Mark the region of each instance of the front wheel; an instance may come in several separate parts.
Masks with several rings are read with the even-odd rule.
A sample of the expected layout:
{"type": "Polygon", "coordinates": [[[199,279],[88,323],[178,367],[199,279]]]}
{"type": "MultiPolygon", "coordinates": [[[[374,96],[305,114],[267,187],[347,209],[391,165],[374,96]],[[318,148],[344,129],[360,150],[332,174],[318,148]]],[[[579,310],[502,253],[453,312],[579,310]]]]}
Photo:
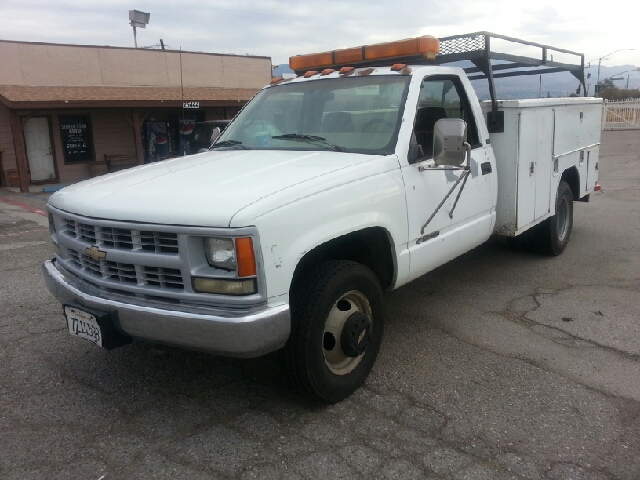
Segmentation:
{"type": "Polygon", "coordinates": [[[320,401],[331,403],[343,400],[361,386],[370,372],[378,354],[383,334],[383,306],[382,291],[378,280],[371,270],[360,264],[349,261],[332,261],[322,263],[308,273],[292,291],[291,306],[291,334],[281,354],[285,370],[295,385],[305,393],[320,401]]]}

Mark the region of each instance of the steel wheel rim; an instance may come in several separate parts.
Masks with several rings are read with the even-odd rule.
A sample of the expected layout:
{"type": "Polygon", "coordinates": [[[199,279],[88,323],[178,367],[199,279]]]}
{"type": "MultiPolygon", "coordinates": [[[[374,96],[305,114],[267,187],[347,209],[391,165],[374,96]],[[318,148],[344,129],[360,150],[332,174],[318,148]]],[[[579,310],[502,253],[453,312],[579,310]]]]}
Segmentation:
{"type": "Polygon", "coordinates": [[[360,312],[366,315],[372,323],[373,318],[370,304],[367,298],[363,293],[354,290],[346,293],[339,298],[334,304],[326,319],[323,335],[321,339],[325,363],[331,372],[337,375],[345,375],[351,373],[361,361],[366,353],[366,351],[357,357],[349,357],[345,355],[340,344],[340,340],[343,328],[348,317],[353,313],[360,312]],[[345,301],[349,303],[349,307],[347,310],[345,301]]]}
{"type": "Polygon", "coordinates": [[[567,236],[569,227],[568,223],[569,213],[569,206],[567,201],[565,197],[563,197],[558,208],[557,217],[557,223],[558,241],[563,242],[567,236]]]}

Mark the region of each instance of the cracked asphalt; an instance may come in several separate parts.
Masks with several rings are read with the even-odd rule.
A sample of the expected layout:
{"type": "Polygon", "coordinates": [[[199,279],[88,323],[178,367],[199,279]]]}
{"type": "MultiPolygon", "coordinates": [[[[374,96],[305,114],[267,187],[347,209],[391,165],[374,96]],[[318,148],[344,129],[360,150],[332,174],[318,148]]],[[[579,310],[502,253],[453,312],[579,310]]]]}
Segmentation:
{"type": "Polygon", "coordinates": [[[41,277],[40,264],[52,255],[44,217],[4,200],[17,201],[42,210],[47,195],[19,195],[0,188],[0,479],[324,479],[329,478],[595,480],[640,478],[640,218],[640,135],[638,131],[604,132],[600,163],[602,193],[593,195],[590,203],[576,203],[571,243],[560,257],[550,258],[509,249],[503,240],[495,239],[410,284],[386,295],[388,321],[380,357],[364,388],[341,403],[326,407],[307,402],[287,385],[274,355],[252,360],[227,359],[178,349],[159,348],[139,342],[110,352],[68,335],[60,305],[50,296],[41,277]]]}

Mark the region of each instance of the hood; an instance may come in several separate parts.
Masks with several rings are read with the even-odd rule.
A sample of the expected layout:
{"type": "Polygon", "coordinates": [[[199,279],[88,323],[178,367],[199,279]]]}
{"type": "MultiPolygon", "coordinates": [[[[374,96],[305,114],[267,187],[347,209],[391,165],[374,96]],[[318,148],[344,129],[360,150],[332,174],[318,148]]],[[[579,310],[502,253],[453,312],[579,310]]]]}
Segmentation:
{"type": "Polygon", "coordinates": [[[317,183],[329,180],[326,176],[339,175],[340,170],[349,169],[353,179],[353,167],[380,157],[329,151],[268,151],[262,150],[234,151],[216,151],[149,164],[80,182],[65,188],[50,197],[49,202],[55,208],[89,217],[149,223],[215,227],[227,227],[235,214],[245,207],[293,187],[290,195],[278,195],[283,201],[291,202],[317,183]]]}

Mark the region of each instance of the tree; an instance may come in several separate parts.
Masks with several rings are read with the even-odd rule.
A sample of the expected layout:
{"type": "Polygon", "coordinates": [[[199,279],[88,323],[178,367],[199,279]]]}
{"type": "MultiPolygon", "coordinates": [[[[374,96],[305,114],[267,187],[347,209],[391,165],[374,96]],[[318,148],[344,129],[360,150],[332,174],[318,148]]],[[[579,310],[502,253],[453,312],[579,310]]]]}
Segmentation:
{"type": "Polygon", "coordinates": [[[620,100],[629,99],[640,98],[640,90],[638,89],[629,90],[625,89],[620,89],[614,86],[612,87],[608,87],[601,89],[599,96],[605,99],[610,100],[620,100]]]}
{"type": "Polygon", "coordinates": [[[609,88],[616,88],[614,84],[612,79],[608,78],[600,82],[601,87],[600,88],[601,90],[609,88]]]}

